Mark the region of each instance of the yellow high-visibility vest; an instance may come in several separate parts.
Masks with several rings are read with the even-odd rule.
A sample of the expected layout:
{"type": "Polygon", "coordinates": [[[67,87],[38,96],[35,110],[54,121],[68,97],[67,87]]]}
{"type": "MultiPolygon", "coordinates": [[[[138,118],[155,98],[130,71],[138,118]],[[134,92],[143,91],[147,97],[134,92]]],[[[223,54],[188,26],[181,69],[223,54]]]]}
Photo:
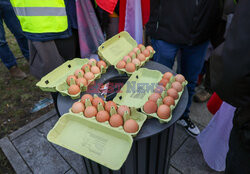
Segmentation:
{"type": "Polygon", "coordinates": [[[31,33],[56,33],[65,31],[68,27],[68,23],[65,5],[64,0],[10,0],[16,14],[20,22],[23,31],[31,33]]]}

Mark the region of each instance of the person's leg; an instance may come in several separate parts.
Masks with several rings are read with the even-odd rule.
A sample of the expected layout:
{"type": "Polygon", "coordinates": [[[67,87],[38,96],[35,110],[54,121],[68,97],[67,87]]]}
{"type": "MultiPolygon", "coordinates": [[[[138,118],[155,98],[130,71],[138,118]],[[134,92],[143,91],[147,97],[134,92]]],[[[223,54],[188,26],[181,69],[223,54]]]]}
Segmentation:
{"type": "Polygon", "coordinates": [[[174,64],[175,58],[176,55],[178,50],[179,50],[179,46],[176,44],[171,44],[167,42],[160,40],[151,39],[151,42],[153,47],[156,52],[154,55],[154,61],[155,61],[168,67],[172,69],[174,64]]]}
{"type": "Polygon", "coordinates": [[[208,42],[206,42],[196,46],[184,46],[182,49],[181,68],[181,75],[182,73],[188,82],[187,88],[188,88],[189,95],[188,104],[185,111],[183,116],[186,117],[188,117],[189,111],[190,106],[191,106],[192,99],[193,93],[194,95],[196,85],[198,78],[199,73],[200,73],[204,63],[205,54],[208,46],[208,42]]]}
{"type": "Polygon", "coordinates": [[[9,29],[14,35],[22,52],[22,53],[27,60],[29,60],[29,53],[28,46],[28,42],[22,31],[19,21],[17,18],[12,6],[11,6],[10,2],[7,6],[6,4],[5,7],[3,10],[3,19],[5,23],[9,29]]]}

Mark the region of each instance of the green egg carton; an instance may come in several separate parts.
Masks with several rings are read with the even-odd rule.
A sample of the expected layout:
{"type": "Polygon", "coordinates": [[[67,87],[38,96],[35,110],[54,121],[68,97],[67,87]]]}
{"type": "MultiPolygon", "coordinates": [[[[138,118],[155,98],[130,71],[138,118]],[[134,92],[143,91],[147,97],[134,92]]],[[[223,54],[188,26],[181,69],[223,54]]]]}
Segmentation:
{"type": "MultiPolygon", "coordinates": [[[[116,66],[116,65],[119,61],[123,59],[124,56],[129,55],[127,54],[133,50],[133,48],[134,48],[138,46],[137,42],[132,38],[128,32],[124,31],[116,35],[111,38],[98,47],[98,54],[107,64],[115,66],[115,67],[118,71],[121,74],[126,73],[129,75],[131,75],[135,72],[128,72],[124,69],[118,69],[116,66]]],[[[146,60],[142,62],[140,66],[136,66],[137,71],[140,67],[141,67],[145,65],[145,63],[149,61],[150,57],[151,59],[155,53],[155,50],[154,52],[150,52],[150,56],[146,57],[146,60]]]]}
{"type": "Polygon", "coordinates": [[[128,134],[123,133],[118,129],[113,129],[108,127],[104,124],[97,123],[91,119],[87,119],[82,116],[75,115],[70,113],[66,113],[60,118],[55,125],[50,131],[47,136],[48,141],[63,147],[81,155],[87,158],[111,169],[116,170],[120,169],[123,164],[126,160],[132,146],[133,140],[132,136],[128,134]]]}
{"type": "Polygon", "coordinates": [[[126,105],[130,107],[141,108],[148,99],[148,98],[153,92],[155,88],[155,87],[160,81],[162,77],[162,73],[160,71],[154,70],[150,70],[146,68],[140,68],[138,71],[134,72],[128,80],[121,89],[120,91],[113,100],[113,101],[119,105],[126,105]]]}
{"type": "MultiPolygon", "coordinates": [[[[80,97],[80,91],[79,93],[75,95],[71,95],[68,93],[68,89],[69,87],[67,83],[66,82],[67,77],[74,74],[75,70],[80,69],[83,65],[88,63],[89,59],[85,58],[83,59],[79,58],[75,58],[72,60],[70,60],[61,65],[45,76],[36,84],[42,91],[51,92],[59,92],[64,96],[68,95],[69,96],[73,99],[76,99],[80,97]]],[[[95,74],[95,78],[91,81],[89,81],[89,84],[95,80],[101,77],[101,74],[105,73],[108,67],[104,68],[102,65],[101,69],[101,73],[99,74],[95,74]]],[[[84,86],[82,87],[81,88],[81,92],[88,90],[86,89],[88,88],[84,86]]]]}
{"type": "MultiPolygon", "coordinates": [[[[171,111],[170,116],[168,119],[162,119],[158,117],[157,113],[147,114],[149,113],[144,112],[143,107],[143,106],[148,100],[145,102],[143,104],[141,108],[141,111],[145,114],[151,117],[157,118],[160,122],[161,123],[165,123],[169,122],[172,118],[172,113],[175,108],[177,105],[181,97],[184,90],[184,88],[187,84],[188,82],[186,81],[182,83],[183,88],[182,91],[178,92],[179,97],[176,101],[175,99],[175,106],[171,105],[170,107],[171,111]]],[[[162,92],[164,93],[160,94],[165,97],[167,96],[166,93],[166,91],[170,88],[172,83],[174,82],[174,77],[172,81],[171,79],[170,81],[166,86],[166,90],[162,92]]],[[[157,103],[158,105],[162,104],[162,99],[160,100],[158,100],[157,103]]]]}

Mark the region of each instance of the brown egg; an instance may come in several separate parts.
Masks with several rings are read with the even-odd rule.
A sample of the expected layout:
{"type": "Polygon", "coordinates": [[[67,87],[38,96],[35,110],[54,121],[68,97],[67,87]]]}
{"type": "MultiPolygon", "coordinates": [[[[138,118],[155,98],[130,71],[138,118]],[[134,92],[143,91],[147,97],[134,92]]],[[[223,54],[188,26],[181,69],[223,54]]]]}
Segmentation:
{"type": "Polygon", "coordinates": [[[102,106],[106,105],[105,104],[102,98],[98,97],[94,97],[92,101],[92,105],[96,107],[97,107],[99,103],[102,103],[102,106]]]}
{"type": "Polygon", "coordinates": [[[131,57],[131,58],[136,57],[136,53],[132,51],[127,55],[131,57]]]}
{"type": "Polygon", "coordinates": [[[157,110],[157,114],[159,118],[164,119],[168,119],[170,117],[170,113],[171,113],[170,107],[164,104],[162,105],[160,105],[157,110]]]}
{"type": "Polygon", "coordinates": [[[143,108],[144,112],[149,114],[154,113],[157,111],[157,106],[156,102],[152,101],[153,100],[149,100],[144,104],[143,108]]]}
{"type": "Polygon", "coordinates": [[[97,62],[94,58],[90,58],[92,59],[89,59],[88,65],[92,66],[92,62],[98,63],[97,62]]]}
{"type": "Polygon", "coordinates": [[[178,73],[175,77],[175,81],[177,81],[181,83],[181,84],[185,81],[185,77],[183,75],[179,74],[178,73]]]}
{"type": "Polygon", "coordinates": [[[119,69],[121,69],[125,68],[126,64],[127,63],[123,60],[121,60],[117,63],[116,67],[119,69]]]}
{"type": "Polygon", "coordinates": [[[141,50],[142,46],[143,47],[145,46],[143,44],[139,44],[137,47],[141,50]]]}
{"type": "Polygon", "coordinates": [[[140,53],[141,52],[139,48],[135,47],[133,50],[133,52],[137,53],[138,51],[140,53]]]}
{"type": "Polygon", "coordinates": [[[165,89],[165,87],[161,85],[159,85],[155,88],[154,92],[157,93],[161,94],[165,89]]]}
{"type": "Polygon", "coordinates": [[[85,104],[85,100],[88,99],[89,99],[91,103],[93,100],[93,96],[89,94],[85,94],[81,97],[81,101],[84,105],[85,104]]]}
{"type": "Polygon", "coordinates": [[[163,78],[164,78],[168,80],[170,80],[170,78],[174,75],[170,72],[166,72],[165,74],[164,72],[163,78]]]}
{"type": "Polygon", "coordinates": [[[127,60],[129,60],[131,63],[131,59],[132,60],[130,56],[124,56],[123,59],[127,64],[127,60]]]}
{"type": "Polygon", "coordinates": [[[69,86],[70,86],[70,82],[71,80],[69,79],[73,79],[75,81],[77,79],[74,75],[70,75],[68,76],[66,81],[69,86]]]}
{"type": "Polygon", "coordinates": [[[175,90],[177,89],[171,88],[167,90],[167,95],[173,97],[174,99],[175,100],[179,98],[178,92],[175,90]]]}
{"type": "Polygon", "coordinates": [[[145,57],[149,57],[150,55],[150,51],[146,49],[141,53],[144,54],[145,57]]]}
{"type": "Polygon", "coordinates": [[[163,78],[159,83],[159,85],[161,85],[165,87],[166,87],[166,86],[169,81],[168,79],[163,78]]]}
{"type": "Polygon", "coordinates": [[[94,74],[91,72],[86,72],[84,75],[84,76],[86,79],[87,80],[91,80],[95,78],[94,74]]]}
{"type": "Polygon", "coordinates": [[[133,72],[137,69],[136,68],[135,64],[131,63],[127,63],[126,67],[125,68],[126,71],[129,72],[133,72]]]}
{"type": "Polygon", "coordinates": [[[111,107],[114,106],[115,110],[117,110],[117,106],[115,102],[111,101],[108,101],[105,105],[105,110],[109,112],[110,112],[111,107]]]}
{"type": "Polygon", "coordinates": [[[139,59],[136,58],[132,60],[132,63],[138,66],[140,66],[141,63],[139,59]]]}
{"type": "Polygon", "coordinates": [[[166,105],[171,106],[171,105],[175,106],[175,102],[173,98],[174,97],[168,96],[167,96],[163,99],[163,103],[166,105]]]}
{"type": "Polygon", "coordinates": [[[151,46],[147,46],[146,49],[152,52],[154,51],[153,47],[151,46]]]}
{"type": "Polygon", "coordinates": [[[96,66],[92,66],[91,68],[91,72],[94,74],[99,74],[100,73],[100,69],[96,66]]]}
{"type": "Polygon", "coordinates": [[[157,102],[158,99],[162,97],[161,96],[159,93],[154,93],[150,95],[149,100],[156,102],[157,102]]]}
{"type": "Polygon", "coordinates": [[[81,69],[85,72],[85,67],[87,66],[89,69],[90,71],[91,66],[87,64],[84,64],[81,69]]]}
{"type": "Polygon", "coordinates": [[[73,113],[77,113],[84,112],[85,107],[84,107],[83,103],[79,102],[75,102],[72,106],[71,110],[73,113]]]}
{"type": "Polygon", "coordinates": [[[120,105],[122,106],[119,106],[117,111],[119,115],[123,116],[125,112],[126,110],[130,116],[130,111],[129,107],[125,105],[120,105]]]}
{"type": "Polygon", "coordinates": [[[99,122],[104,122],[109,120],[110,118],[110,117],[108,112],[104,110],[100,111],[99,111],[96,116],[96,120],[99,122]]]}
{"type": "Polygon", "coordinates": [[[111,116],[109,122],[112,127],[118,127],[123,125],[123,117],[122,116],[118,114],[115,114],[111,116]]]}
{"type": "Polygon", "coordinates": [[[76,81],[76,83],[79,87],[82,83],[83,86],[87,86],[88,84],[87,80],[84,78],[78,78],[76,81]]]}
{"type": "Polygon", "coordinates": [[[68,93],[71,95],[75,95],[79,93],[80,93],[80,87],[77,85],[73,85],[75,84],[71,85],[70,86],[68,89],[68,93]]]}
{"type": "Polygon", "coordinates": [[[81,69],[77,69],[74,73],[74,74],[77,78],[79,74],[79,71],[83,77],[84,73],[81,69]]]}
{"type": "Polygon", "coordinates": [[[97,66],[101,69],[101,67],[102,65],[105,69],[107,67],[106,63],[102,60],[101,60],[97,62],[97,66]]]}
{"type": "Polygon", "coordinates": [[[86,107],[86,108],[84,112],[85,117],[90,118],[96,116],[97,112],[97,109],[93,106],[90,106],[86,107]]]}
{"type": "Polygon", "coordinates": [[[137,56],[137,60],[138,59],[141,61],[145,61],[146,59],[145,55],[141,53],[137,56]]]}
{"type": "Polygon", "coordinates": [[[139,127],[138,123],[134,120],[132,119],[127,120],[124,124],[124,128],[125,132],[130,133],[134,133],[138,131],[139,127]]]}
{"type": "Polygon", "coordinates": [[[172,83],[171,87],[177,90],[177,92],[181,92],[182,90],[182,86],[180,82],[176,81],[172,83]]]}

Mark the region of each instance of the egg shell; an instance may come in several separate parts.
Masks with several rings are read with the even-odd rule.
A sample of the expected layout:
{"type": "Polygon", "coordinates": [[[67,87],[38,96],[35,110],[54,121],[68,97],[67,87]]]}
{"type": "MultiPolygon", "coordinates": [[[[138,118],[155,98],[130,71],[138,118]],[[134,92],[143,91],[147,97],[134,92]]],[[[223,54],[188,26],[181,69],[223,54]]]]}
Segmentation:
{"type": "Polygon", "coordinates": [[[124,124],[124,131],[128,133],[134,133],[138,131],[139,127],[138,123],[134,120],[132,119],[127,120],[124,124]]]}
{"type": "Polygon", "coordinates": [[[162,105],[160,105],[157,110],[157,114],[159,118],[164,119],[168,119],[170,116],[171,111],[170,107],[164,104],[162,105]]]}
{"type": "Polygon", "coordinates": [[[162,79],[159,83],[159,85],[161,85],[165,87],[166,87],[166,86],[169,81],[168,79],[162,78],[162,79]]]}
{"type": "Polygon", "coordinates": [[[83,104],[84,103],[79,102],[75,102],[72,106],[71,110],[73,113],[77,113],[84,112],[85,108],[83,104]]]}
{"type": "Polygon", "coordinates": [[[133,51],[132,51],[127,55],[131,57],[131,58],[136,57],[136,53],[133,51]]]}
{"type": "Polygon", "coordinates": [[[87,80],[91,80],[95,78],[94,74],[91,72],[86,72],[84,75],[84,76],[86,79],[87,80]]]}
{"type": "Polygon", "coordinates": [[[92,66],[92,62],[98,63],[97,62],[94,58],[90,58],[92,59],[89,59],[88,65],[92,66]]]}
{"type": "Polygon", "coordinates": [[[91,103],[93,99],[93,96],[89,94],[85,94],[81,97],[81,101],[84,105],[85,104],[85,100],[88,99],[89,99],[91,103]]]}
{"type": "Polygon", "coordinates": [[[162,97],[161,96],[159,93],[154,93],[150,95],[149,100],[154,101],[152,102],[157,102],[158,99],[162,97]]]}
{"type": "Polygon", "coordinates": [[[172,88],[171,88],[167,90],[167,95],[173,97],[175,101],[176,100],[179,98],[179,95],[176,89],[172,88]]]}
{"type": "Polygon", "coordinates": [[[87,65],[90,71],[91,67],[91,66],[87,64],[84,64],[81,69],[85,72],[85,68],[87,65]]]}
{"type": "Polygon", "coordinates": [[[117,112],[119,115],[123,116],[125,111],[128,111],[129,116],[130,115],[130,111],[129,107],[125,105],[122,105],[118,107],[117,112]]]}
{"type": "Polygon", "coordinates": [[[179,74],[178,73],[175,77],[175,81],[182,83],[181,84],[185,81],[185,77],[183,75],[179,74]]]}
{"type": "Polygon", "coordinates": [[[71,80],[69,79],[73,78],[75,82],[76,78],[77,79],[74,75],[70,75],[68,76],[66,81],[69,86],[70,86],[70,82],[71,80]]]}
{"type": "Polygon", "coordinates": [[[139,48],[135,47],[133,50],[133,53],[134,51],[137,55],[138,51],[140,53],[141,52],[139,48]]]}
{"type": "Polygon", "coordinates": [[[90,106],[86,107],[86,108],[84,112],[84,116],[88,118],[95,117],[97,113],[97,109],[93,106],[90,106]]]}
{"type": "Polygon", "coordinates": [[[85,87],[86,86],[88,85],[88,83],[86,79],[82,77],[83,78],[80,78],[76,79],[76,83],[79,87],[82,83],[85,87]]]}
{"type": "Polygon", "coordinates": [[[132,60],[132,63],[138,66],[140,66],[141,63],[139,59],[136,58],[132,60]]]}
{"type": "Polygon", "coordinates": [[[166,105],[171,106],[171,105],[175,106],[175,102],[173,97],[169,96],[167,96],[163,99],[163,103],[166,105]]]}
{"type": "Polygon", "coordinates": [[[99,122],[104,122],[109,120],[110,118],[110,117],[108,112],[104,110],[100,111],[99,111],[96,116],[96,120],[99,122]]]}
{"type": "Polygon", "coordinates": [[[72,84],[74,85],[70,85],[70,87],[68,89],[68,93],[71,95],[75,95],[79,93],[80,93],[80,87],[78,85],[72,84]]]}
{"type": "Polygon", "coordinates": [[[161,85],[159,85],[155,88],[154,92],[157,93],[161,94],[165,89],[165,87],[161,85]]]}
{"type": "Polygon", "coordinates": [[[97,66],[101,69],[101,67],[102,65],[105,69],[107,67],[106,63],[102,60],[101,60],[97,62],[97,66]]]}
{"type": "Polygon", "coordinates": [[[118,114],[115,114],[111,116],[109,122],[112,127],[118,127],[123,125],[123,117],[122,116],[118,114]]]}
{"type": "Polygon", "coordinates": [[[74,74],[78,79],[79,71],[83,77],[84,74],[84,71],[80,70],[82,69],[77,69],[74,73],[74,74]]]}
{"type": "Polygon", "coordinates": [[[99,66],[92,66],[91,68],[91,72],[94,74],[99,74],[100,72],[100,68],[97,67],[99,66]]]}
{"type": "Polygon", "coordinates": [[[125,68],[126,64],[127,63],[123,60],[121,60],[117,63],[116,67],[119,69],[121,69],[125,68]]]}
{"type": "Polygon", "coordinates": [[[150,51],[146,49],[141,53],[144,54],[145,57],[149,57],[150,55],[150,51]]]}
{"type": "Polygon", "coordinates": [[[157,106],[156,102],[152,101],[153,100],[149,100],[144,104],[143,108],[144,112],[149,114],[156,113],[157,109],[157,106]]]}
{"type": "Polygon", "coordinates": [[[92,101],[92,105],[96,107],[97,107],[99,103],[102,103],[102,106],[106,105],[105,104],[102,98],[98,97],[94,97],[92,101]]]}
{"type": "Polygon", "coordinates": [[[177,90],[177,92],[181,92],[183,88],[180,82],[176,81],[172,83],[171,87],[177,90]]]}
{"type": "Polygon", "coordinates": [[[124,60],[126,63],[128,59],[131,63],[131,59],[132,60],[130,56],[126,55],[128,56],[124,56],[123,60],[124,60]]]}
{"type": "Polygon", "coordinates": [[[145,61],[146,59],[145,55],[141,53],[137,56],[137,60],[138,59],[141,61],[145,61]]]}
{"type": "Polygon", "coordinates": [[[140,50],[144,45],[143,44],[140,44],[137,46],[140,50]]]}
{"type": "Polygon", "coordinates": [[[153,47],[151,46],[147,46],[146,49],[152,52],[154,51],[153,47]]]}
{"type": "Polygon", "coordinates": [[[125,68],[126,71],[129,72],[133,72],[137,69],[136,68],[135,64],[131,63],[127,63],[126,67],[125,68]]]}
{"type": "Polygon", "coordinates": [[[108,101],[105,105],[105,110],[109,112],[110,112],[111,107],[114,106],[115,110],[117,110],[117,106],[115,102],[111,101],[108,101]]]}
{"type": "Polygon", "coordinates": [[[170,80],[170,78],[174,75],[170,72],[166,72],[165,74],[164,72],[163,78],[170,80]]]}

